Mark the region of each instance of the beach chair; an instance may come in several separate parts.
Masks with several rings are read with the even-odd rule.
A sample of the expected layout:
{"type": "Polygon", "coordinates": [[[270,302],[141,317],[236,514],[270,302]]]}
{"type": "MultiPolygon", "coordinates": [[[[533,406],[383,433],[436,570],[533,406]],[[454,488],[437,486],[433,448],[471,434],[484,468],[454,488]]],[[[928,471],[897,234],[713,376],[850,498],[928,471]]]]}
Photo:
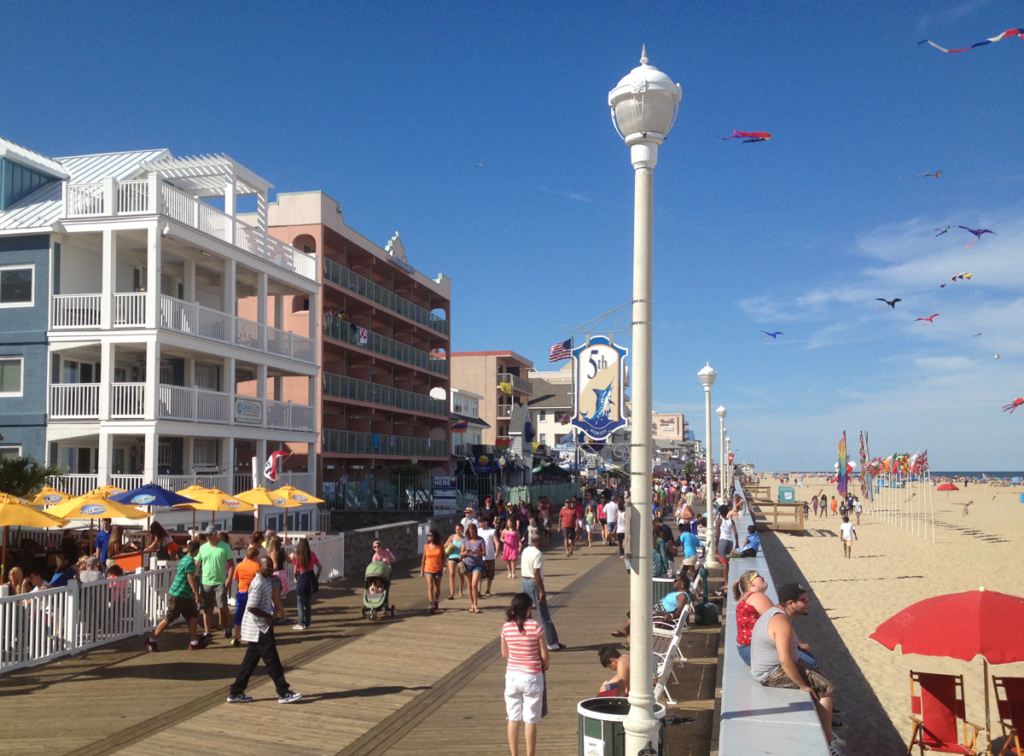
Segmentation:
{"type": "Polygon", "coordinates": [[[674,671],[675,664],[687,661],[681,652],[682,636],[688,629],[688,619],[691,609],[688,604],[682,610],[679,621],[674,631],[670,634],[666,634],[662,631],[655,630],[653,641],[653,652],[656,664],[655,700],[659,702],[663,694],[670,706],[676,704],[669,693],[667,687],[669,679],[678,685],[678,680],[674,671]]]}
{"type": "Polygon", "coordinates": [[[1021,738],[1024,733],[1024,678],[1004,677],[993,676],[993,684],[996,695],[996,701],[1000,724],[1002,728],[1004,743],[998,755],[1015,754],[1019,756],[1024,756],[1024,751],[1021,746],[1021,738]]]}
{"type": "Polygon", "coordinates": [[[963,676],[922,673],[911,671],[911,718],[913,729],[907,753],[910,756],[916,744],[922,755],[927,751],[977,756],[977,736],[982,728],[966,720],[964,699],[963,676]],[[962,743],[958,725],[958,719],[962,724],[962,743]],[[968,736],[968,728],[974,731],[968,736]]]}

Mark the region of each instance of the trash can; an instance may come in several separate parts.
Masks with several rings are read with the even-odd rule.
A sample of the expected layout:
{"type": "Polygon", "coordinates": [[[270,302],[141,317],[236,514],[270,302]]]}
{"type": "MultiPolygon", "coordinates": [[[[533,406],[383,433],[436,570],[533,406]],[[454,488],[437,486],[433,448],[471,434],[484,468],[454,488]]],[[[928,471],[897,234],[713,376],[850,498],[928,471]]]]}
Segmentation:
{"type": "Polygon", "coordinates": [[[792,487],[786,487],[780,486],[778,489],[778,503],[796,503],[795,494],[795,489],[792,487]]]}
{"type": "Polygon", "coordinates": [[[661,600],[666,596],[673,592],[673,579],[655,577],[653,580],[653,600],[656,605],[661,600]]]}
{"type": "MultiPolygon", "coordinates": [[[[624,722],[631,707],[626,697],[602,697],[583,700],[578,705],[578,730],[579,756],[625,756],[625,737],[624,722]]],[[[651,744],[659,756],[664,756],[667,751],[667,739],[664,721],[667,709],[663,704],[654,703],[654,715],[661,723],[658,730],[657,743],[651,744]]]]}

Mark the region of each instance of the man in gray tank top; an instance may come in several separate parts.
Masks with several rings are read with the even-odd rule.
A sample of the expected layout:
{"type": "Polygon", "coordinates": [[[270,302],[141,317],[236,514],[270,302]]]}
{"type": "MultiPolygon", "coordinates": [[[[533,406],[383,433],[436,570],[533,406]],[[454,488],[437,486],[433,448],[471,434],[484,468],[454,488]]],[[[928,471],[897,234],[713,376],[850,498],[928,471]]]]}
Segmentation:
{"type": "Polygon", "coordinates": [[[823,674],[798,658],[797,638],[792,625],[792,617],[808,614],[810,601],[807,588],[799,583],[786,583],[777,589],[779,603],[760,616],[752,630],[751,641],[751,673],[762,686],[797,689],[812,695],[831,756],[843,756],[844,741],[833,733],[832,724],[834,686],[823,674]]]}

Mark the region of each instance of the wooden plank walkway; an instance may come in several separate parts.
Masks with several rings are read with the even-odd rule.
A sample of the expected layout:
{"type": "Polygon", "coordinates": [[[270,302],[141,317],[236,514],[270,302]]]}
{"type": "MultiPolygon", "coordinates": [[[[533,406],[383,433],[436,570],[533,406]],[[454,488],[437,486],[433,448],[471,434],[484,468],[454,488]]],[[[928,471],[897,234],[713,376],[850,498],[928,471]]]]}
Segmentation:
{"type": "MultiPolygon", "coordinates": [[[[325,583],[314,609],[314,630],[301,633],[279,628],[279,646],[290,685],[306,697],[292,706],[280,707],[261,665],[249,688],[255,703],[229,706],[224,699],[243,652],[220,640],[203,652],[185,652],[186,634],[178,628],[161,637],[161,654],[146,654],[138,639],[0,678],[0,699],[4,713],[0,754],[139,754],[173,752],[188,743],[223,754],[265,749],[269,737],[292,754],[359,756],[395,752],[418,754],[449,752],[452,738],[507,751],[503,697],[504,663],[496,640],[510,596],[519,591],[519,579],[507,581],[499,567],[491,599],[481,599],[481,615],[467,613],[468,599],[442,600],[443,613],[428,616],[423,582],[409,566],[397,569],[393,589],[397,617],[373,623],[360,617],[361,586],[325,583]]],[[[628,605],[628,575],[611,547],[584,547],[568,560],[557,546],[546,554],[547,581],[560,638],[571,647],[553,655],[549,681],[549,714],[540,730],[540,751],[546,753],[576,753],[576,702],[593,694],[608,673],[599,666],[596,651],[623,622],[628,605]]],[[[718,635],[716,629],[692,632],[687,664],[673,693],[682,709],[669,715],[699,717],[696,724],[670,728],[674,755],[709,753],[718,635]]]]}

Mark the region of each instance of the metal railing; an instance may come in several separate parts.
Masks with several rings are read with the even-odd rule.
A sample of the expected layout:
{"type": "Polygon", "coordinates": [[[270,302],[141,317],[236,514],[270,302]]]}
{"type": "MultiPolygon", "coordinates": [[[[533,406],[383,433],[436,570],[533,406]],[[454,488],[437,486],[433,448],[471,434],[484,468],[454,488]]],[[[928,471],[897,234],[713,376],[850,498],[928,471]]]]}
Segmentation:
{"type": "Polygon", "coordinates": [[[298,430],[315,430],[315,407],[271,400],[266,400],[266,419],[265,423],[267,428],[298,430]]]}
{"type": "Polygon", "coordinates": [[[510,418],[512,413],[513,405],[501,404],[497,406],[497,418],[510,418]]]}
{"type": "Polygon", "coordinates": [[[513,391],[523,393],[529,395],[533,395],[533,389],[532,382],[517,375],[506,373],[498,374],[498,384],[505,383],[510,383],[513,391]]]}
{"type": "Polygon", "coordinates": [[[336,317],[329,317],[324,320],[324,333],[330,338],[347,343],[438,374],[448,375],[448,360],[436,358],[429,353],[353,325],[336,317]],[[362,330],[364,341],[359,335],[362,330]]]}
{"type": "Polygon", "coordinates": [[[424,438],[357,432],[341,430],[324,430],[322,436],[322,448],[324,453],[358,454],[363,455],[390,455],[408,457],[448,457],[448,441],[444,439],[436,440],[424,438]]]}
{"type": "Polygon", "coordinates": [[[447,402],[429,396],[336,374],[323,372],[323,395],[366,402],[390,407],[442,416],[448,415],[447,402]]]}
{"type": "Polygon", "coordinates": [[[324,275],[325,279],[380,305],[402,316],[429,327],[439,333],[449,336],[449,326],[448,321],[433,314],[424,308],[392,292],[332,260],[324,258],[324,275]]]}

